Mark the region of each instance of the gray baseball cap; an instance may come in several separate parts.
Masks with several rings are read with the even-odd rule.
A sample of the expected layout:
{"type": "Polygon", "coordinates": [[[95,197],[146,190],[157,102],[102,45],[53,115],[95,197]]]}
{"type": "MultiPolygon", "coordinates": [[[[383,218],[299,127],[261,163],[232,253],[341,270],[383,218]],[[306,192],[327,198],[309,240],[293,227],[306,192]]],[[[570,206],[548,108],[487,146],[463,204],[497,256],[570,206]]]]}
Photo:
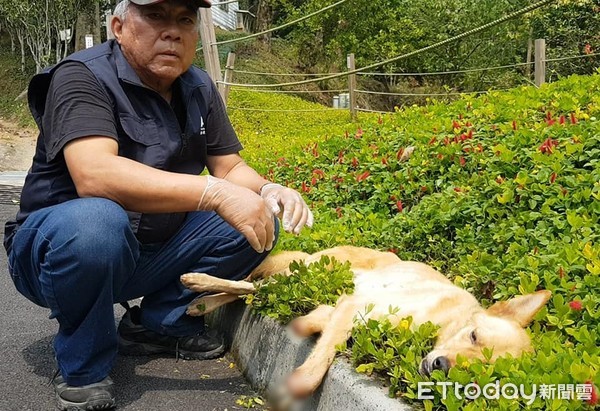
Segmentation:
{"type": "MultiPolygon", "coordinates": [[[[190,0],[188,1],[196,7],[202,7],[207,8],[211,7],[211,0],[190,0]]],[[[165,0],[129,0],[133,3],[140,6],[153,4],[158,3],[165,0]]]]}

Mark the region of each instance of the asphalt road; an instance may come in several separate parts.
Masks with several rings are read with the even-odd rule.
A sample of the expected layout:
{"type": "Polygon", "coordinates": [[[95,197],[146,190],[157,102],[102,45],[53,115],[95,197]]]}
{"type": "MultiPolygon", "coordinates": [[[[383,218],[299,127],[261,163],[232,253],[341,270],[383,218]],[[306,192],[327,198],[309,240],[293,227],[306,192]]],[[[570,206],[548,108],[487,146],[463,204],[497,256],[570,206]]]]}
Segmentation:
{"type": "MultiPolygon", "coordinates": [[[[173,358],[141,357],[120,357],[111,375],[116,385],[117,405],[119,410],[140,411],[179,410],[218,411],[246,409],[235,402],[243,395],[250,396],[256,395],[237,369],[231,367],[229,358],[207,361],[177,361],[173,358]]],[[[56,409],[53,388],[48,384],[54,372],[52,340],[57,327],[55,320],[48,320],[48,310],[34,305],[16,292],[9,276],[4,248],[0,248],[0,378],[0,411],[43,411],[56,409]]],[[[15,202],[19,193],[5,185],[0,190],[0,233],[4,228],[4,222],[15,215],[17,208],[15,202]]],[[[123,312],[120,306],[115,306],[115,320],[119,319],[123,312]]]]}

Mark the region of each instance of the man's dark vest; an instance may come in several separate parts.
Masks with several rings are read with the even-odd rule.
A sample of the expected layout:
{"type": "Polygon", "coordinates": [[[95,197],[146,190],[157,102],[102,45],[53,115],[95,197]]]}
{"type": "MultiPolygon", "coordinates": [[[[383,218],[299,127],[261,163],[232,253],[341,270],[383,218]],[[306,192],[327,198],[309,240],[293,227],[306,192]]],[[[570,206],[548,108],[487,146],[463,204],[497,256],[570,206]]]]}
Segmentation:
{"type": "MultiPolygon", "coordinates": [[[[214,91],[210,78],[203,70],[193,67],[179,77],[179,82],[182,102],[187,112],[186,125],[183,131],[171,106],[155,91],[143,85],[135,72],[125,59],[116,41],[109,41],[95,47],[75,53],[56,66],[34,77],[30,83],[28,95],[30,109],[36,122],[41,129],[47,94],[52,76],[57,67],[67,61],[81,62],[92,72],[104,88],[112,103],[119,141],[119,155],[159,169],[188,174],[200,174],[205,167],[207,149],[205,123],[214,91]]],[[[43,206],[57,204],[77,197],[72,181],[47,181],[41,165],[38,170],[30,170],[22,195],[21,209],[17,217],[17,224],[21,224],[30,213],[43,206]],[[39,197],[46,195],[52,199],[52,203],[42,203],[39,197]],[[28,198],[37,199],[37,203],[27,204],[28,198]]],[[[157,214],[144,214],[128,212],[132,228],[142,242],[161,242],[170,237],[178,228],[185,217],[185,213],[157,214]]],[[[49,146],[47,156],[53,151],[49,146]]],[[[57,160],[47,158],[48,162],[57,160]]],[[[38,153],[41,146],[38,141],[38,153]]]]}

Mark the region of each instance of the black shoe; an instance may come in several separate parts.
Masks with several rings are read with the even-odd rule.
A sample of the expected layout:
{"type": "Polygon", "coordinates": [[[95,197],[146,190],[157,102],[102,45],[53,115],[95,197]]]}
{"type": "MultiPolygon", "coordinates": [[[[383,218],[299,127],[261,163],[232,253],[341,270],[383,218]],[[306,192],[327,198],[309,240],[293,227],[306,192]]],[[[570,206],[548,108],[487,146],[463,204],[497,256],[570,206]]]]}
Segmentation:
{"type": "Polygon", "coordinates": [[[134,306],[127,311],[121,320],[118,327],[119,341],[119,353],[123,355],[136,356],[168,353],[187,360],[200,360],[217,358],[223,355],[225,348],[222,336],[217,331],[208,329],[197,335],[182,337],[176,337],[159,334],[146,328],[140,324],[140,307],[134,306]]]}
{"type": "Polygon", "coordinates": [[[52,381],[54,387],[59,409],[72,411],[105,410],[110,409],[115,407],[115,398],[113,390],[113,381],[108,377],[99,382],[79,387],[67,385],[62,376],[58,374],[52,381]]]}

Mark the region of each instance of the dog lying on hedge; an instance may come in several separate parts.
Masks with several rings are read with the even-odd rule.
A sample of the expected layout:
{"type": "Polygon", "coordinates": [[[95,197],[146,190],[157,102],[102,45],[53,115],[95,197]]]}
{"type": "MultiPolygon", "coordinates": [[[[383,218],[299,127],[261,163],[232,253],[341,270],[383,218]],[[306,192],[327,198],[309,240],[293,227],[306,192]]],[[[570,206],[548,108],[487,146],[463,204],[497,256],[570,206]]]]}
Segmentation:
{"type": "MultiPolygon", "coordinates": [[[[308,396],[320,385],[336,354],[336,346],[345,342],[349,337],[355,318],[374,319],[386,317],[397,324],[404,317],[412,316],[414,325],[430,321],[440,327],[434,349],[421,361],[420,372],[426,375],[437,369],[447,372],[455,363],[458,354],[469,359],[483,358],[482,349],[493,348],[493,360],[507,354],[517,356],[531,349],[530,337],[524,329],[550,298],[551,292],[544,290],[497,303],[485,310],[469,292],[456,286],[438,271],[423,263],[401,260],[392,253],[350,246],[341,246],[310,255],[300,252],[285,252],[269,257],[246,279],[252,281],[289,270],[290,262],[302,260],[307,264],[317,261],[325,254],[341,262],[349,261],[354,275],[355,290],[353,295],[342,295],[335,306],[321,305],[307,315],[295,319],[291,324],[294,331],[301,336],[322,333],[307,360],[291,374],[286,388],[295,399],[308,396]],[[395,315],[390,315],[390,306],[399,308],[395,315]],[[373,307],[367,312],[367,306],[373,307]]],[[[252,282],[224,280],[204,274],[188,273],[181,277],[182,284],[196,292],[220,292],[198,298],[187,309],[189,315],[204,315],[223,305],[255,291],[255,286],[252,282]]]]}

